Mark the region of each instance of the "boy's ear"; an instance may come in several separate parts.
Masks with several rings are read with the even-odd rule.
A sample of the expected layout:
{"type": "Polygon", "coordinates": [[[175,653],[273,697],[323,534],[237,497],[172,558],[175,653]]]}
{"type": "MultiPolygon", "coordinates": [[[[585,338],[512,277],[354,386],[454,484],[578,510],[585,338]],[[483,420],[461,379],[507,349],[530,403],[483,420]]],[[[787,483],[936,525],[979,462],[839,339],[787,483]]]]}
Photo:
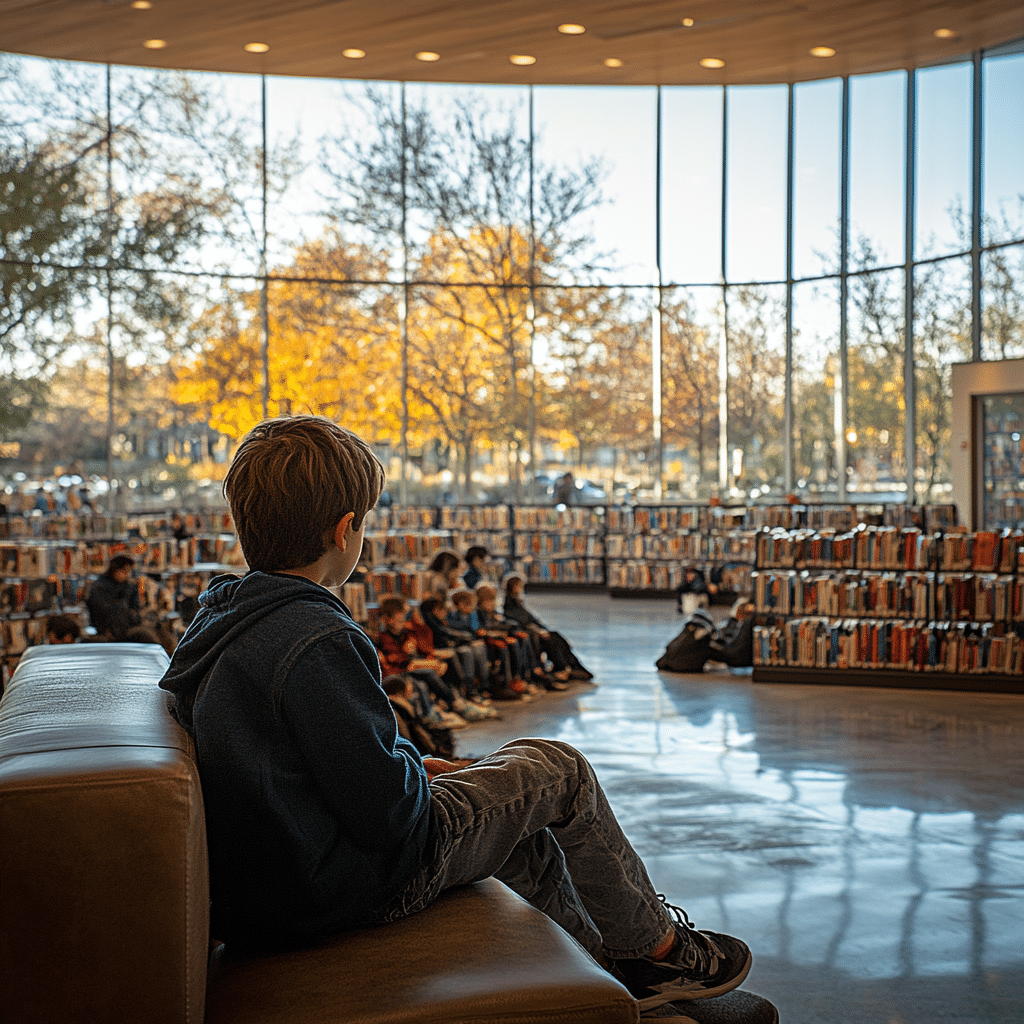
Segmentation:
{"type": "Polygon", "coordinates": [[[351,529],[354,518],[354,512],[350,512],[345,514],[342,518],[336,525],[332,539],[336,546],[342,551],[346,550],[348,539],[348,534],[351,529]]]}

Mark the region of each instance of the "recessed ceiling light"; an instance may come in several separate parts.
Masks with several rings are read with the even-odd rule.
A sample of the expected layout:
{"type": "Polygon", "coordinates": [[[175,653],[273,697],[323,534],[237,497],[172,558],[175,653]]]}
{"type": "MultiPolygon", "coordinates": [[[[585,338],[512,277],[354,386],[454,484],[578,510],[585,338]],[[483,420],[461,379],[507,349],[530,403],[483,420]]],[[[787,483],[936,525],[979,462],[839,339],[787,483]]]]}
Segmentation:
{"type": "Polygon", "coordinates": [[[809,50],[809,54],[813,56],[825,58],[834,56],[836,52],[833,48],[825,46],[815,46],[809,50]]]}
{"type": "Polygon", "coordinates": [[[621,68],[625,62],[618,58],[606,58],[603,63],[606,66],[610,68],[621,68]]]}
{"type": "Polygon", "coordinates": [[[514,54],[509,57],[510,62],[515,65],[527,66],[536,63],[536,59],[534,56],[521,54],[514,54]]]}
{"type": "Polygon", "coordinates": [[[435,62],[440,60],[440,54],[432,51],[421,51],[415,54],[415,59],[425,62],[435,62]]]}
{"type": "Polygon", "coordinates": [[[933,33],[934,36],[941,39],[947,39],[954,38],[958,35],[955,30],[948,28],[938,28],[933,33]]]}
{"type": "Polygon", "coordinates": [[[151,49],[162,49],[167,45],[165,40],[159,39],[150,39],[143,42],[143,47],[151,49]]]}
{"type": "Polygon", "coordinates": [[[349,59],[362,59],[366,54],[364,50],[356,48],[347,48],[342,51],[342,56],[349,59]]]}
{"type": "Polygon", "coordinates": [[[133,0],[135,1],[131,4],[132,8],[139,10],[149,10],[153,6],[150,0],[133,0]]]}
{"type": "Polygon", "coordinates": [[[562,23],[557,28],[558,32],[569,35],[582,35],[586,30],[584,25],[573,23],[562,23]]]}
{"type": "Polygon", "coordinates": [[[251,42],[244,45],[243,49],[248,52],[253,53],[264,53],[270,50],[269,44],[258,42],[251,42]]]}
{"type": "Polygon", "coordinates": [[[685,27],[693,27],[694,23],[694,19],[688,17],[681,19],[681,24],[685,27]]]}
{"type": "Polygon", "coordinates": [[[700,66],[707,68],[714,69],[725,67],[725,62],[718,58],[704,58],[699,61],[700,66]]]}

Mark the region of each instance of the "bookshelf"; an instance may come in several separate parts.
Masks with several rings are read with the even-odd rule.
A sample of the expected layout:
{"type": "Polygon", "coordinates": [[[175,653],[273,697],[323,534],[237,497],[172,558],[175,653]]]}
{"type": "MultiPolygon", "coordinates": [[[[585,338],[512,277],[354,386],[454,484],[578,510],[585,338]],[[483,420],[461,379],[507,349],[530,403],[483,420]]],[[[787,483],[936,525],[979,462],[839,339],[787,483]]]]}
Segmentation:
{"type": "Polygon", "coordinates": [[[851,530],[764,529],[757,540],[758,565],[751,578],[756,612],[754,682],[796,682],[1009,692],[1024,692],[1024,531],[1017,529],[969,532],[955,527],[931,531],[916,526],[860,525],[851,530]]]}

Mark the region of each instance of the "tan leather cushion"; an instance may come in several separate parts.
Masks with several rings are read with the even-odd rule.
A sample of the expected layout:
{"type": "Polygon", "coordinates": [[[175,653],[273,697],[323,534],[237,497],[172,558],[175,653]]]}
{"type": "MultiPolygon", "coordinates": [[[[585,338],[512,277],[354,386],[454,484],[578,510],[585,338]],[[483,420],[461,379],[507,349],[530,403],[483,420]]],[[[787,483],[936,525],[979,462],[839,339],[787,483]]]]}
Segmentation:
{"type": "Polygon", "coordinates": [[[98,644],[33,648],[23,657],[0,706],[0,1003],[4,1019],[20,1022],[144,1021],[154,1024],[202,1021],[208,946],[208,896],[204,816],[199,782],[187,738],[166,712],[166,695],[155,686],[168,660],[156,645],[98,644]]]}
{"type": "Polygon", "coordinates": [[[234,961],[223,946],[211,965],[206,1024],[479,1024],[575,1024],[634,1024],[638,1018],[637,1005],[628,992],[603,970],[567,934],[493,878],[449,892],[424,911],[396,923],[344,935],[317,949],[234,961]]]}

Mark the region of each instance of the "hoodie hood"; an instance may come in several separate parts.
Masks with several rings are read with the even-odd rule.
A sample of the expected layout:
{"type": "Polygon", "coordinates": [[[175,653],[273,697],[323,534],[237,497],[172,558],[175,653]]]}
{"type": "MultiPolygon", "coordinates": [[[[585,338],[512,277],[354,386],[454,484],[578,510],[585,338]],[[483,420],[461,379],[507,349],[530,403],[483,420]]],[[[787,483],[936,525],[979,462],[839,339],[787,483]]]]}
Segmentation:
{"type": "Polygon", "coordinates": [[[173,715],[189,733],[194,735],[192,711],[199,693],[225,650],[251,631],[260,629],[262,624],[284,607],[300,602],[312,605],[327,605],[352,619],[347,607],[326,589],[300,576],[252,571],[241,577],[229,575],[215,577],[199,598],[200,609],[176,648],[169,667],[158,685],[174,695],[173,715]]]}

